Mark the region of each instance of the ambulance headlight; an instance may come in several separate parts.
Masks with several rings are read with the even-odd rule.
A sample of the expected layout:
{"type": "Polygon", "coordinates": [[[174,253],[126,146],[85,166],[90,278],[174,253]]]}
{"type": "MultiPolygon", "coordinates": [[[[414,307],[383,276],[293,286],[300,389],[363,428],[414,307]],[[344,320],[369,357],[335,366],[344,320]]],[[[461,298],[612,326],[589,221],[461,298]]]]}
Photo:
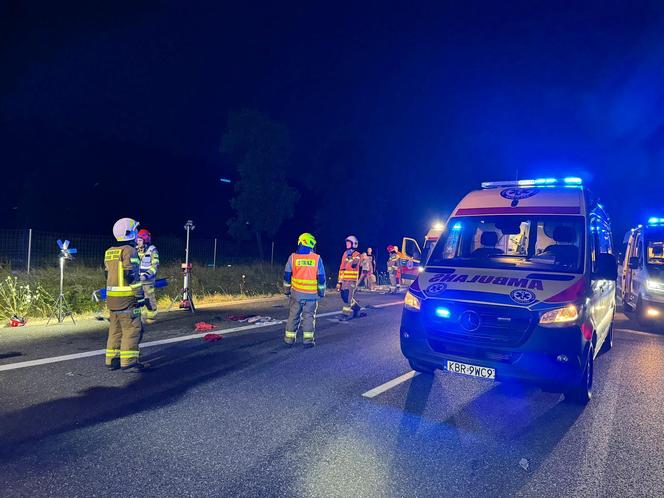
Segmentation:
{"type": "Polygon", "coordinates": [[[421,305],[421,301],[415,296],[408,291],[405,296],[404,303],[405,308],[412,311],[420,311],[421,305]]]}
{"type": "Polygon", "coordinates": [[[544,326],[552,326],[570,324],[576,321],[579,317],[579,310],[577,306],[573,304],[570,304],[564,307],[545,312],[541,315],[539,323],[544,326]]]}
{"type": "Polygon", "coordinates": [[[425,268],[421,266],[418,268],[418,272],[421,273],[423,273],[425,270],[425,268]]]}
{"type": "Polygon", "coordinates": [[[646,287],[648,291],[658,293],[664,293],[664,282],[653,280],[648,279],[647,281],[646,279],[646,287]]]}

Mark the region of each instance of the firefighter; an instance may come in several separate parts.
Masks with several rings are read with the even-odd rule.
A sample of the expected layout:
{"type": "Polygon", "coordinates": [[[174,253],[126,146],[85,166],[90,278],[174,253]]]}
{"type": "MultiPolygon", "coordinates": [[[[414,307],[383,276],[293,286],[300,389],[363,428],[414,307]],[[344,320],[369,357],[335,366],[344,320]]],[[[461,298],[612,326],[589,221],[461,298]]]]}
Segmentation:
{"type": "Polygon", "coordinates": [[[145,324],[155,324],[157,313],[157,301],[155,295],[155,286],[156,276],[159,266],[159,255],[155,246],[151,244],[151,233],[145,229],[141,229],[137,235],[137,250],[140,261],[140,280],[142,284],[146,302],[146,315],[145,324]]]}
{"type": "Polygon", "coordinates": [[[293,345],[296,341],[298,329],[302,324],[304,348],[315,346],[314,337],[316,313],[318,305],[318,301],[325,296],[326,278],[323,262],[319,255],[314,252],[316,240],[310,233],[302,233],[298,239],[298,247],[295,253],[291,254],[287,261],[284,272],[284,294],[289,297],[289,315],[285,331],[284,342],[289,345],[293,345]]]}
{"type": "Polygon", "coordinates": [[[342,309],[344,317],[347,319],[358,317],[361,307],[355,299],[355,292],[359,275],[361,255],[357,250],[359,244],[358,240],[355,236],[351,235],[345,239],[346,245],[346,249],[342,256],[339,271],[337,288],[340,292],[344,305],[342,309]]]}
{"type": "Polygon", "coordinates": [[[390,286],[389,294],[393,294],[399,292],[400,288],[400,260],[397,247],[393,245],[388,245],[387,248],[389,255],[387,263],[387,270],[389,278],[390,286]]]}
{"type": "Polygon", "coordinates": [[[113,233],[118,243],[106,250],[104,261],[107,276],[106,301],[109,312],[110,325],[106,350],[106,366],[111,370],[121,369],[128,372],[141,372],[147,367],[139,362],[139,345],[142,335],[141,308],[144,304],[144,295],[139,274],[140,261],[135,247],[137,235],[138,222],[130,218],[122,218],[116,222],[113,228],[113,233]]]}

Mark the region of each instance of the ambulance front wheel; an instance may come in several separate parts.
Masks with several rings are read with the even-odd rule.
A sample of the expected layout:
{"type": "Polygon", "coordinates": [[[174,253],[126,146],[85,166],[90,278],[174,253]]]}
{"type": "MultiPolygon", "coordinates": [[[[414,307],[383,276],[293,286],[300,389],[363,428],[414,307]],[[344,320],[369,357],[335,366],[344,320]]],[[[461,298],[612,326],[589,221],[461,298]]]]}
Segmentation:
{"type": "Polygon", "coordinates": [[[424,374],[433,375],[436,369],[433,365],[408,359],[409,364],[412,370],[424,374]]]}
{"type": "Polygon", "coordinates": [[[594,349],[591,343],[587,355],[583,373],[577,384],[565,393],[565,401],[578,405],[584,405],[588,404],[592,397],[594,370],[594,349]]]}

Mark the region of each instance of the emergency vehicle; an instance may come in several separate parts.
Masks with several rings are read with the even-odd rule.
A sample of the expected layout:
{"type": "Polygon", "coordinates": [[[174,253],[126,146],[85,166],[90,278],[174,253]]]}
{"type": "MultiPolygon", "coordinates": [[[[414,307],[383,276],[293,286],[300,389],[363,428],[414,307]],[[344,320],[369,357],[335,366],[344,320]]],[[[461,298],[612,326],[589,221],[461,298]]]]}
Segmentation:
{"type": "Polygon", "coordinates": [[[626,312],[634,312],[641,323],[664,322],[664,218],[652,217],[645,226],[640,225],[627,233],[627,247],[623,266],[622,289],[623,306],[626,312]]]}
{"type": "Polygon", "coordinates": [[[608,215],[577,177],[482,183],[482,189],[467,194],[454,210],[424,269],[406,293],[400,331],[401,349],[413,369],[430,374],[436,369],[493,381],[517,380],[534,383],[551,392],[565,392],[567,400],[584,404],[591,399],[595,359],[600,351],[612,348],[617,270],[608,215]]]}
{"type": "Polygon", "coordinates": [[[401,277],[404,285],[408,286],[416,279],[419,273],[431,254],[433,248],[443,232],[444,225],[441,223],[435,223],[429,230],[426,235],[422,249],[414,238],[406,237],[402,238],[402,246],[399,254],[400,262],[401,277]]]}

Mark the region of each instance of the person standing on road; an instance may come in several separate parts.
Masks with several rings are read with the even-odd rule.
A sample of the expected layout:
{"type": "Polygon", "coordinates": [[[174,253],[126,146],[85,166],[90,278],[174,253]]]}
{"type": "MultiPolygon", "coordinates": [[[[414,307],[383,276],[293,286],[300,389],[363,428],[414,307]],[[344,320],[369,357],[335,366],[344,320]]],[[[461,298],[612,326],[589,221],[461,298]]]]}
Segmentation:
{"type": "Polygon", "coordinates": [[[298,247],[295,253],[291,254],[287,261],[284,272],[284,294],[289,297],[289,315],[285,331],[284,342],[290,346],[296,343],[298,329],[302,324],[303,334],[303,343],[306,348],[315,346],[314,338],[316,314],[319,300],[325,296],[326,280],[324,267],[321,257],[313,251],[317,241],[311,233],[302,233],[298,239],[298,247]]]}
{"type": "Polygon", "coordinates": [[[342,309],[343,315],[347,319],[358,317],[361,307],[355,299],[355,293],[358,281],[361,255],[357,250],[359,244],[358,240],[355,236],[351,235],[346,238],[346,249],[342,256],[339,271],[337,289],[340,293],[344,305],[342,309]]]}
{"type": "Polygon", "coordinates": [[[393,245],[388,245],[387,248],[389,255],[387,263],[387,270],[389,278],[390,286],[389,294],[393,294],[399,292],[400,282],[400,261],[397,247],[393,245]]]}
{"type": "Polygon", "coordinates": [[[141,229],[138,233],[136,241],[137,243],[137,250],[140,261],[140,280],[142,284],[146,302],[146,316],[145,323],[149,325],[155,323],[157,314],[157,302],[155,294],[155,287],[156,277],[159,266],[159,255],[155,246],[151,244],[151,233],[145,229],[141,229]]]}
{"type": "Polygon", "coordinates": [[[118,243],[106,250],[104,260],[105,269],[107,277],[106,298],[110,323],[106,351],[106,366],[111,370],[121,369],[127,372],[142,372],[146,366],[139,362],[139,343],[142,337],[141,306],[145,305],[143,289],[140,279],[139,271],[140,261],[135,247],[137,235],[138,222],[130,218],[122,218],[116,222],[113,228],[113,233],[118,243]]]}
{"type": "Polygon", "coordinates": [[[363,281],[367,290],[372,291],[373,289],[373,276],[375,269],[375,262],[374,258],[372,254],[372,249],[373,248],[369,247],[366,252],[362,253],[360,264],[361,270],[361,275],[357,285],[359,288],[363,281]]]}

